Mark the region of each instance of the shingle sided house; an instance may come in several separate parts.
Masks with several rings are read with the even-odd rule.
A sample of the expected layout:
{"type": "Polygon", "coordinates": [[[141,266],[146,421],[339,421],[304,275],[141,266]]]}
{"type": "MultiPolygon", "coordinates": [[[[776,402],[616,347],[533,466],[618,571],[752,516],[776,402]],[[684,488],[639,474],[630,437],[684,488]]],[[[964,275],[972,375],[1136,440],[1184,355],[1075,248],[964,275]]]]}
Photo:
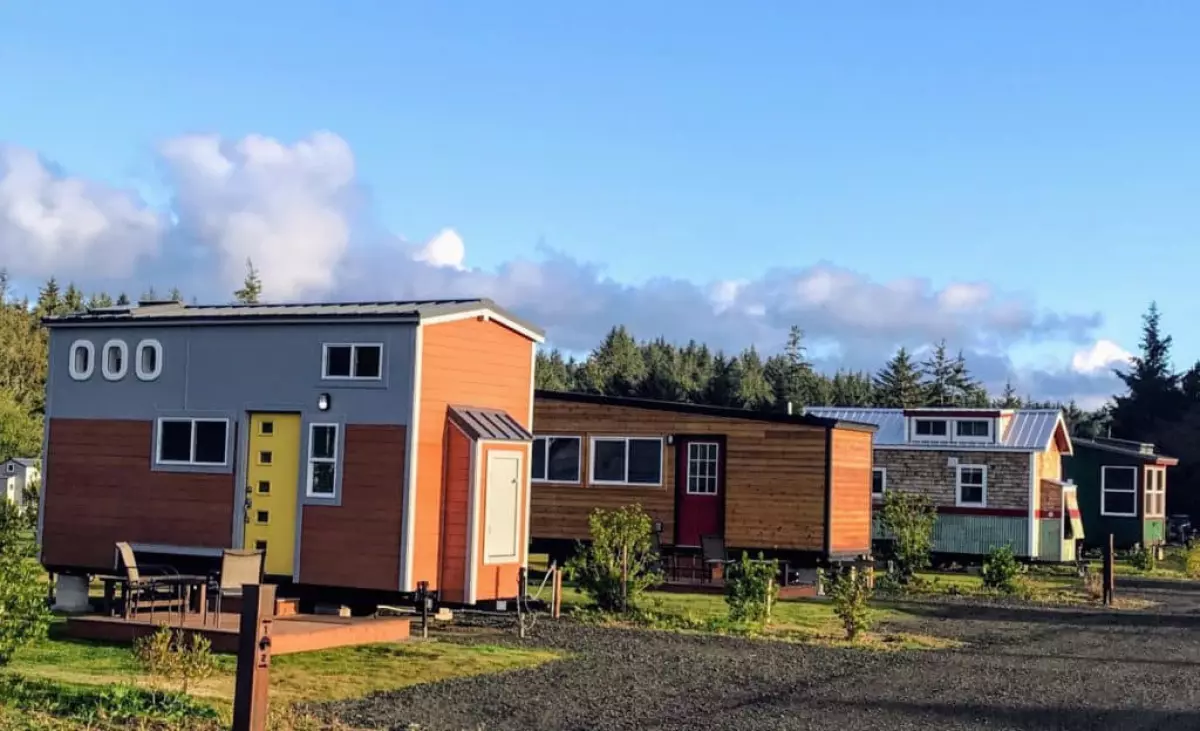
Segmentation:
{"type": "Polygon", "coordinates": [[[1062,455],[1072,454],[1072,443],[1060,411],[1037,409],[947,409],[809,408],[806,412],[823,417],[878,424],[873,453],[873,493],[877,508],[887,490],[917,491],[930,496],[938,512],[934,550],[939,553],[977,555],[987,553],[992,547],[1009,544],[1018,556],[1047,561],[1073,560],[1076,539],[1082,538],[1074,487],[1062,480],[1062,455]]]}

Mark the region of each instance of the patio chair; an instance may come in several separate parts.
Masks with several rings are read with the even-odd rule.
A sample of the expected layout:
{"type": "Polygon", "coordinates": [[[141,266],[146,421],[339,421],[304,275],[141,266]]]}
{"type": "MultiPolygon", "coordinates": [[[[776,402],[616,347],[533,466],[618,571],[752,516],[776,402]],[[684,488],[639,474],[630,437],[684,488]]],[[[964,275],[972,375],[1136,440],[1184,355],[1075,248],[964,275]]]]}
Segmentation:
{"type": "Polygon", "coordinates": [[[223,549],[219,577],[210,582],[209,592],[215,599],[215,609],[218,623],[220,622],[222,599],[226,597],[242,598],[244,584],[262,584],[264,565],[264,552],[260,550],[239,550],[223,549]]]}
{"type": "Polygon", "coordinates": [[[178,584],[170,579],[179,573],[172,567],[164,564],[139,564],[131,545],[126,542],[116,542],[116,547],[120,564],[124,566],[124,577],[117,577],[123,586],[124,603],[123,610],[126,620],[136,614],[143,600],[149,600],[152,613],[156,601],[165,596],[173,600],[172,592],[177,593],[178,584]]]}
{"type": "Polygon", "coordinates": [[[715,535],[703,535],[701,541],[702,559],[707,570],[706,575],[710,581],[714,571],[719,565],[723,572],[724,567],[729,561],[723,536],[715,535]]]}

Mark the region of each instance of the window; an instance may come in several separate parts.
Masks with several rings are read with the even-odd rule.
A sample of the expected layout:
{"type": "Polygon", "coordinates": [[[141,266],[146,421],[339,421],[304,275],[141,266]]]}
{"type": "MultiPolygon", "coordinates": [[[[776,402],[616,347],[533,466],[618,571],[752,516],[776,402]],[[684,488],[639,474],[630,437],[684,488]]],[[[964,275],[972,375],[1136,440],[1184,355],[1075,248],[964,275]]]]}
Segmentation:
{"type": "Polygon", "coordinates": [[[310,428],[307,493],[311,497],[334,497],[336,490],[336,472],[338,445],[338,426],[334,424],[312,424],[310,428]]]}
{"type": "Polygon", "coordinates": [[[955,432],[956,438],[969,439],[990,439],[991,435],[991,420],[983,419],[972,419],[970,420],[960,420],[956,421],[956,428],[955,432]]]}
{"type": "Polygon", "coordinates": [[[157,461],[161,464],[200,465],[225,465],[226,459],[228,421],[224,419],[205,419],[163,418],[158,421],[157,461]]]}
{"type": "Polygon", "coordinates": [[[719,444],[714,442],[692,442],[688,444],[687,465],[687,493],[697,495],[717,495],[718,488],[719,444]]]}
{"type": "Polygon", "coordinates": [[[104,377],[108,380],[119,380],[125,376],[127,369],[128,350],[126,344],[119,340],[110,340],[103,347],[102,370],[104,377]]]}
{"type": "Polygon", "coordinates": [[[258,453],[258,463],[265,466],[273,464],[273,452],[265,450],[258,453]]]}
{"type": "Polygon", "coordinates": [[[1101,514],[1105,516],[1124,517],[1136,517],[1138,513],[1136,501],[1137,491],[1137,476],[1138,468],[1130,466],[1101,466],[1101,489],[1102,493],[1101,514]]]}
{"type": "Polygon", "coordinates": [[[80,340],[73,343],[70,350],[69,371],[72,378],[76,380],[86,380],[92,375],[94,364],[94,346],[90,341],[80,340]]]}
{"type": "Polygon", "coordinates": [[[980,465],[958,465],[957,473],[956,506],[980,507],[986,506],[987,480],[987,467],[980,465]]]}
{"type": "Polygon", "coordinates": [[[6,465],[6,471],[9,473],[14,473],[15,471],[15,465],[11,463],[10,463],[6,465]]]}
{"type": "Polygon", "coordinates": [[[928,438],[947,437],[947,422],[944,420],[916,419],[915,421],[914,428],[916,436],[928,438]]]}
{"type": "Polygon", "coordinates": [[[532,480],[537,481],[575,483],[580,482],[581,437],[544,436],[535,438],[533,442],[532,469],[532,480]]]}
{"type": "Polygon", "coordinates": [[[871,491],[873,497],[882,497],[886,489],[886,484],[887,480],[886,473],[886,468],[873,468],[872,473],[872,484],[871,491]]]}
{"type": "Polygon", "coordinates": [[[1165,513],[1165,470],[1161,469],[1149,468],[1146,472],[1146,489],[1144,515],[1148,517],[1163,517],[1165,513]]]}
{"type": "Polygon", "coordinates": [[[140,341],[137,347],[135,367],[137,376],[140,380],[149,381],[158,378],[162,369],[162,345],[156,340],[149,339],[140,341]]]}
{"type": "Polygon", "coordinates": [[[269,511],[263,511],[261,510],[256,512],[256,522],[260,524],[265,524],[269,522],[269,511]]]}
{"type": "Polygon", "coordinates": [[[267,541],[263,540],[255,540],[255,550],[265,552],[267,549],[267,541]]]}
{"type": "Polygon", "coordinates": [[[261,435],[268,436],[273,435],[274,431],[273,426],[273,421],[264,421],[260,423],[259,434],[261,435]]]}
{"type": "Polygon", "coordinates": [[[633,485],[661,485],[663,447],[661,438],[595,437],[592,441],[591,482],[596,484],[633,485]]]}
{"type": "Polygon", "coordinates": [[[270,481],[266,480],[260,480],[258,484],[258,492],[261,494],[269,494],[271,488],[270,481]]]}
{"type": "Polygon", "coordinates": [[[323,365],[323,379],[346,379],[377,380],[381,378],[382,366],[382,344],[326,344],[324,348],[323,365]]]}

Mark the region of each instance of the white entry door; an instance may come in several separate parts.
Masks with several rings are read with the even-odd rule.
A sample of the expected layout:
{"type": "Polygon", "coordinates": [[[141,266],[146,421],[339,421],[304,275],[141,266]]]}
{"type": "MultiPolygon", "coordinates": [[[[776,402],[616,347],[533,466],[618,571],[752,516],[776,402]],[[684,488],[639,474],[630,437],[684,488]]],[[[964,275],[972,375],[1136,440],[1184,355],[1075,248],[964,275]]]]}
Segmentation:
{"type": "Polygon", "coordinates": [[[485,563],[509,563],[519,560],[520,510],[522,463],[522,454],[518,452],[490,452],[487,458],[484,557],[485,563]]]}

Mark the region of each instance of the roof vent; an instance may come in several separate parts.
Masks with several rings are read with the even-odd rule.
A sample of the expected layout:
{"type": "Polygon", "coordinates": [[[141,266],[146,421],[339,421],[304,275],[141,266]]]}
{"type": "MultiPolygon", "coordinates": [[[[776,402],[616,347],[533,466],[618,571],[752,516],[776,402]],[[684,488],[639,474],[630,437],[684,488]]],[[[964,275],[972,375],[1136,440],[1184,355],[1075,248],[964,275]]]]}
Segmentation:
{"type": "Polygon", "coordinates": [[[174,299],[140,299],[137,304],[140,307],[165,306],[182,305],[182,303],[174,299]]]}

